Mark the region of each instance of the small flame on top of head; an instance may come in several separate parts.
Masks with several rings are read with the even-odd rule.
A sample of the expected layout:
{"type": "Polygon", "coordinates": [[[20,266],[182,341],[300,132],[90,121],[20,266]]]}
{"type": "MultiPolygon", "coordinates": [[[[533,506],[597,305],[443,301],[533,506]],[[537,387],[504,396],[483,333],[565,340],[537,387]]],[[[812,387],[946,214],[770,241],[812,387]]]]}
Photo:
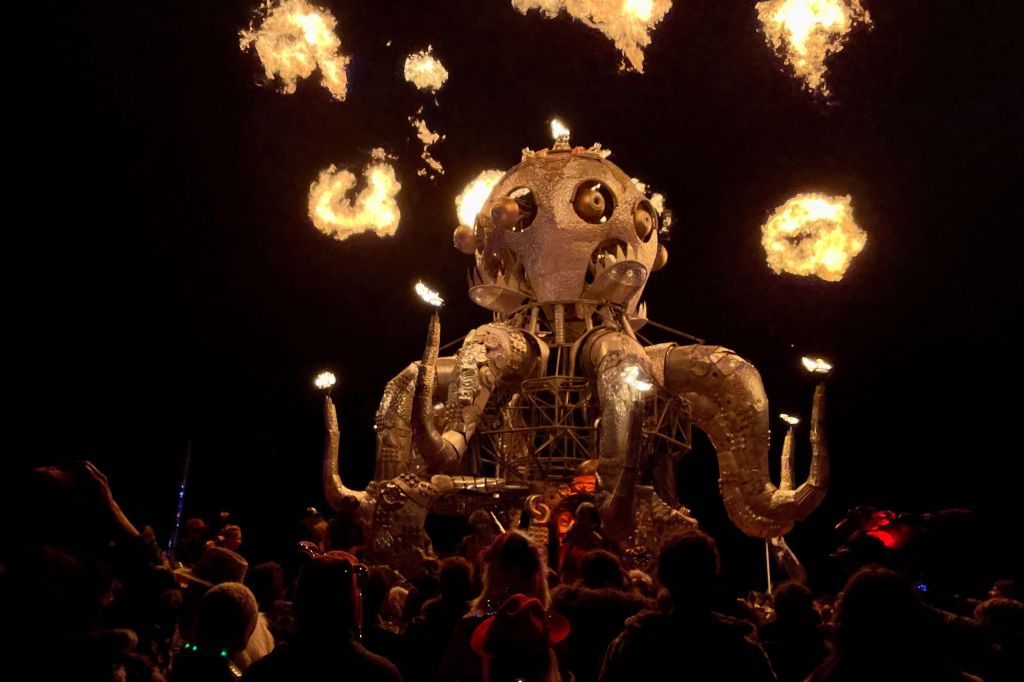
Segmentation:
{"type": "Polygon", "coordinates": [[[827,374],[832,370],[832,365],[822,358],[816,358],[802,357],[801,362],[806,370],[815,374],[827,374]]]}
{"type": "Polygon", "coordinates": [[[418,281],[415,286],[415,291],[423,301],[435,307],[440,307],[444,302],[443,298],[436,291],[432,290],[421,281],[418,281]]]}
{"type": "Polygon", "coordinates": [[[554,140],[559,141],[563,140],[567,141],[570,135],[570,131],[557,117],[551,120],[551,133],[554,140]]]}
{"type": "Polygon", "coordinates": [[[791,426],[794,426],[800,423],[800,419],[794,415],[790,415],[785,413],[782,413],[778,416],[786,423],[791,426]]]}
{"type": "Polygon", "coordinates": [[[324,371],[317,375],[314,380],[314,385],[319,389],[324,390],[332,388],[336,383],[336,376],[332,373],[328,371],[324,371]]]}

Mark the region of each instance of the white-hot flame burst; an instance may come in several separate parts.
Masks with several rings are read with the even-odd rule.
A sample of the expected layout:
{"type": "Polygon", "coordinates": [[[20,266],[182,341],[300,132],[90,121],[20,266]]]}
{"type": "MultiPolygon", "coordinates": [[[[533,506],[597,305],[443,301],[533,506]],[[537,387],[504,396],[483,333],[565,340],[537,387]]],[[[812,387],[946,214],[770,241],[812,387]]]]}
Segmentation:
{"type": "Polygon", "coordinates": [[[484,170],[476,178],[466,185],[462,192],[456,197],[455,202],[459,223],[471,227],[475,224],[476,218],[493,189],[506,173],[500,170],[484,170]]]}
{"type": "Polygon", "coordinates": [[[305,0],[278,0],[277,4],[268,1],[261,8],[262,21],[258,28],[251,27],[240,32],[242,50],[254,45],[268,79],[280,78],[284,94],[295,93],[298,80],[308,78],[319,68],[323,86],[339,101],[345,100],[347,92],[347,65],[350,57],[339,54],[340,40],[336,33],[336,19],[328,10],[314,6],[305,0]]]}
{"type": "Polygon", "coordinates": [[[448,73],[440,61],[435,58],[432,53],[432,49],[429,45],[426,50],[408,55],[404,65],[404,78],[420,90],[432,92],[439,90],[448,78],[448,73]]]}
{"type": "Polygon", "coordinates": [[[827,89],[824,78],[826,69],[825,60],[830,54],[840,51],[851,28],[858,23],[871,24],[870,14],[862,7],[859,0],[766,0],[755,5],[768,43],[789,63],[799,78],[803,79],[809,88],[827,94],[827,89]]]}
{"type": "Polygon", "coordinates": [[[551,133],[554,140],[567,139],[570,137],[570,131],[559,119],[555,118],[550,122],[551,133]]]}
{"type": "Polygon", "coordinates": [[[840,281],[853,258],[862,250],[866,242],[866,233],[854,222],[850,196],[830,196],[813,193],[797,195],[778,208],[762,227],[762,243],[766,251],[768,265],[776,273],[786,272],[798,275],[815,275],[826,281],[840,281]]]}
{"type": "Polygon", "coordinates": [[[317,375],[314,380],[314,385],[319,389],[331,389],[336,383],[336,378],[334,374],[328,371],[324,371],[317,375]]]}
{"type": "Polygon", "coordinates": [[[612,41],[636,71],[643,73],[643,51],[651,42],[651,32],[672,7],[672,0],[512,0],[513,7],[524,15],[533,8],[552,18],[564,11],[577,20],[601,32],[612,41]]]}
{"type": "Polygon", "coordinates": [[[832,364],[821,358],[816,358],[802,357],[801,362],[806,370],[812,373],[819,374],[826,374],[830,372],[832,368],[832,364]]]}
{"type": "Polygon", "coordinates": [[[394,235],[400,220],[400,212],[395,198],[402,187],[397,180],[394,167],[383,159],[382,150],[375,150],[374,154],[377,159],[363,170],[365,185],[353,198],[349,196],[358,183],[357,176],[348,170],[339,170],[333,165],[321,172],[319,178],[310,188],[308,207],[310,217],[318,230],[341,241],[357,233],[370,231],[382,236],[394,235]]]}
{"type": "Polygon", "coordinates": [[[786,423],[791,426],[794,426],[800,423],[800,419],[798,417],[784,413],[782,413],[778,416],[786,423]]]}
{"type": "Polygon", "coordinates": [[[421,281],[415,285],[415,291],[420,298],[428,304],[437,307],[439,307],[445,302],[438,292],[432,290],[421,281]]]}

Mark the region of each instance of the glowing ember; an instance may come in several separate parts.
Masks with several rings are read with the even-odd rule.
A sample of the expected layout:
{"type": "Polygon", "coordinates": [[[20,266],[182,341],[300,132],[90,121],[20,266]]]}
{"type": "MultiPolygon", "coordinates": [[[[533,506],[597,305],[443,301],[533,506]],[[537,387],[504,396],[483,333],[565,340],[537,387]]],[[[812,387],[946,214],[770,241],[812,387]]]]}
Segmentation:
{"type": "Polygon", "coordinates": [[[476,218],[493,189],[506,173],[500,170],[485,170],[469,183],[456,198],[455,202],[459,223],[472,227],[475,223],[476,218]]]}
{"type": "Polygon", "coordinates": [[[336,378],[334,374],[328,371],[324,371],[317,375],[314,380],[314,385],[319,389],[323,390],[332,388],[336,383],[336,378]]]}
{"type": "Polygon", "coordinates": [[[358,182],[356,176],[348,170],[339,170],[333,165],[321,172],[317,181],[310,188],[308,207],[310,217],[317,229],[342,241],[354,234],[370,231],[382,236],[389,236],[395,234],[400,218],[400,212],[395,198],[402,187],[396,178],[394,167],[382,159],[382,150],[375,150],[376,161],[367,166],[362,173],[367,185],[352,200],[348,194],[355,189],[358,182]]]}
{"type": "Polygon", "coordinates": [[[429,174],[430,179],[434,179],[436,175],[444,173],[443,165],[432,156],[430,152],[430,147],[440,141],[444,139],[444,136],[430,130],[425,121],[425,120],[410,116],[409,120],[414,129],[416,129],[418,138],[423,145],[421,156],[423,160],[432,171],[422,168],[417,171],[418,175],[425,176],[429,174]]]}
{"type": "Polygon", "coordinates": [[[807,371],[818,374],[826,374],[831,371],[832,365],[823,359],[821,358],[814,358],[802,357],[801,362],[807,371]]]}
{"type": "Polygon", "coordinates": [[[755,5],[768,42],[792,67],[799,78],[803,79],[809,88],[827,94],[824,78],[826,69],[825,60],[830,54],[840,51],[851,28],[858,23],[870,25],[870,14],[861,7],[860,0],[766,0],[755,5]]]}
{"type": "Polygon", "coordinates": [[[440,307],[444,302],[439,293],[430,289],[421,281],[415,285],[415,291],[424,302],[436,307],[440,307]]]}
{"type": "Polygon", "coordinates": [[[786,414],[787,413],[782,413],[778,416],[786,423],[791,426],[799,424],[800,420],[798,417],[786,414]]]}
{"type": "Polygon", "coordinates": [[[448,78],[448,73],[440,61],[432,55],[432,49],[429,45],[426,50],[408,55],[404,65],[404,78],[420,90],[432,92],[439,90],[448,78]]]}
{"type": "Polygon", "coordinates": [[[323,85],[336,100],[344,101],[347,91],[347,65],[350,57],[339,54],[340,42],[335,30],[337,21],[328,10],[317,7],[304,0],[280,0],[276,6],[269,1],[261,7],[262,22],[257,30],[252,26],[240,32],[240,47],[245,50],[254,45],[268,79],[281,78],[283,93],[290,94],[295,93],[298,80],[310,77],[318,67],[323,85]]]}
{"type": "Polygon", "coordinates": [[[643,51],[651,42],[650,33],[664,17],[672,6],[672,0],[512,0],[513,8],[524,14],[533,9],[538,10],[550,18],[554,18],[562,11],[590,27],[600,31],[613,42],[636,71],[643,73],[643,51]]]}
{"type": "Polygon", "coordinates": [[[567,140],[570,136],[570,131],[558,118],[553,118],[550,125],[553,139],[557,141],[560,140],[567,140]]]}
{"type": "Polygon", "coordinates": [[[821,194],[809,193],[795,196],[777,209],[762,228],[762,244],[766,250],[768,266],[776,273],[786,272],[799,275],[815,275],[826,281],[840,281],[853,258],[862,250],[866,242],[866,234],[853,220],[850,196],[829,196],[821,194]]]}

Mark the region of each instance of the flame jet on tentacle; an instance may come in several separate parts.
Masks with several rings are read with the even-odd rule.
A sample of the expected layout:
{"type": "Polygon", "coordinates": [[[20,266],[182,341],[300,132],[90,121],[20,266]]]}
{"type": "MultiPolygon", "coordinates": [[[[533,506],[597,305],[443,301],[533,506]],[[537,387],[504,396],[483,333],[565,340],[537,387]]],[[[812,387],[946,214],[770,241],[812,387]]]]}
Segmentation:
{"type": "Polygon", "coordinates": [[[693,406],[692,419],[709,437],[718,455],[720,472],[719,485],[728,514],[735,525],[748,535],[766,538],[779,537],[789,532],[795,522],[805,518],[822,502],[827,489],[829,461],[824,431],[825,390],[821,383],[815,389],[811,420],[812,462],[807,480],[795,489],[779,489],[770,482],[768,468],[769,438],[768,404],[759,373],[751,364],[725,348],[699,345],[685,346],[664,345],[648,349],[649,353],[662,356],[666,388],[686,398],[693,406]]]}

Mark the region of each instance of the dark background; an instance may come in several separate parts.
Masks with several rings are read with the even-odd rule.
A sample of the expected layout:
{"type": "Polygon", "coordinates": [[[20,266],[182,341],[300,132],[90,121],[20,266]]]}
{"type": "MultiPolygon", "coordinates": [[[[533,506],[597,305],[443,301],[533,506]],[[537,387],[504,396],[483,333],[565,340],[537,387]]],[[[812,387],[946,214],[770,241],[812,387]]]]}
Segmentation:
{"type": "MultiPolygon", "coordinates": [[[[837,516],[856,502],[913,512],[960,506],[977,510],[987,531],[981,548],[1003,572],[1021,516],[1021,360],[1011,334],[1021,301],[1021,15],[1017,2],[864,2],[875,22],[830,60],[828,99],[804,91],[767,48],[751,2],[679,0],[655,32],[643,75],[618,72],[620,55],[604,36],[570,20],[518,15],[507,0],[423,2],[326,2],[338,20],[343,52],[352,56],[348,100],[334,102],[313,78],[288,97],[266,84],[255,53],[239,51],[238,30],[248,25],[254,2],[100,2],[51,8],[44,29],[29,21],[12,23],[26,45],[9,84],[8,170],[7,337],[14,345],[4,364],[6,452],[12,468],[87,456],[108,473],[115,493],[133,520],[153,525],[163,540],[171,527],[186,442],[194,444],[186,516],[229,510],[244,524],[248,551],[257,558],[281,548],[287,523],[306,504],[323,505],[319,482],[322,412],[310,379],[324,367],[336,371],[346,482],[360,488],[373,470],[373,415],[385,382],[420,354],[428,313],[410,291],[421,276],[444,292],[443,337],[453,339],[489,317],[464,297],[468,258],[451,249],[455,196],[478,171],[517,163],[521,148],[550,145],[548,121],[557,114],[571,127],[576,145],[599,141],[614,151],[612,160],[666,195],[675,216],[668,267],[653,276],[646,294],[651,318],[735,349],[761,369],[773,410],[808,414],[812,386],[797,364],[802,353],[833,359],[828,420],[834,474],[828,499],[790,538],[807,563],[824,566],[837,516]],[[852,195],[856,220],[869,234],[866,247],[839,284],[772,274],[765,264],[759,228],[771,210],[804,190],[852,195]],[[309,184],[331,163],[359,170],[377,145],[399,156],[401,225],[394,239],[360,236],[339,243],[317,233],[306,215],[309,184]],[[404,56],[430,43],[451,74],[435,105],[401,78],[404,56]],[[417,176],[419,145],[406,119],[422,104],[430,127],[448,136],[434,151],[448,172],[434,183],[417,176]]],[[[715,484],[717,464],[705,441],[682,463],[682,496],[723,545],[733,583],[744,588],[763,581],[763,550],[728,524],[715,484]]],[[[777,449],[784,427],[772,419],[777,449]]]]}

